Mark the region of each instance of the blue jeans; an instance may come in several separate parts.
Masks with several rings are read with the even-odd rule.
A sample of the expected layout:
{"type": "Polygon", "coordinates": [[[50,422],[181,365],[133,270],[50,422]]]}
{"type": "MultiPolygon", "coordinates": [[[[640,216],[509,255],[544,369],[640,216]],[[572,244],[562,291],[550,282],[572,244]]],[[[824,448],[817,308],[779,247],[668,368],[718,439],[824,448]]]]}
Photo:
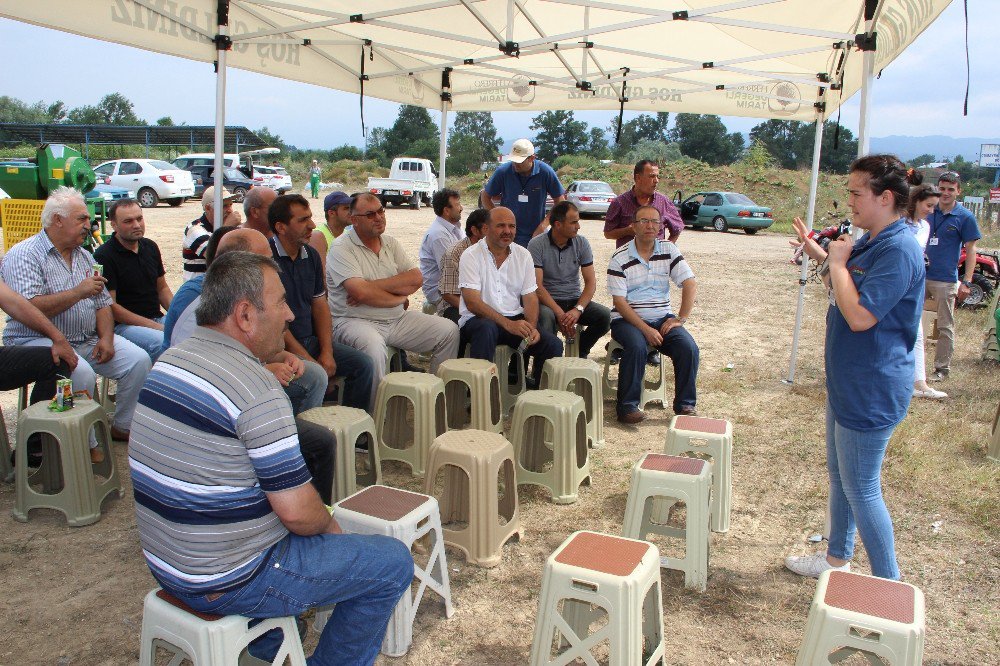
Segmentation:
{"type": "MultiPolygon", "coordinates": [[[[617,415],[622,416],[638,410],[647,357],[647,342],[641,331],[621,318],[611,322],[611,337],[623,347],[621,362],[619,367],[617,415]]],[[[693,338],[683,326],[671,328],[657,350],[671,358],[674,370],[675,388],[673,406],[675,412],[683,408],[696,406],[696,381],[700,355],[699,349],[693,338]]],[[[665,320],[674,316],[670,315],[656,321],[646,321],[649,325],[658,330],[665,320]]]]}
{"type": "MultiPolygon", "coordinates": [[[[189,595],[167,588],[170,592],[197,611],[228,615],[236,614],[259,619],[299,615],[311,608],[336,604],[314,652],[307,661],[312,666],[348,666],[373,664],[379,652],[389,619],[402,593],[408,593],[413,576],[413,561],[407,546],[394,538],[376,535],[328,534],[306,537],[290,534],[273,547],[257,575],[243,586],[209,601],[206,595],[189,595]]],[[[281,643],[281,631],[273,630],[251,644],[252,655],[271,661],[281,643]]]]}
{"type": "MultiPolygon", "coordinates": [[[[610,329],[610,309],[592,300],[580,315],[577,326],[577,338],[579,342],[579,353],[581,358],[587,358],[593,347],[610,329]]],[[[553,310],[543,304],[539,304],[538,328],[556,335],[558,331],[558,325],[553,310]]],[[[578,299],[554,299],[563,311],[568,311],[576,306],[578,299]]]]}
{"type": "Polygon", "coordinates": [[[882,495],[880,474],[885,452],[895,426],[871,431],[851,430],[838,424],[828,402],[826,416],[827,465],[830,479],[830,530],[828,554],[836,558],[850,560],[854,552],[855,531],[860,532],[874,576],[895,580],[900,576],[895,554],[893,525],[882,495]]]}
{"type": "MultiPolygon", "coordinates": [[[[475,316],[462,326],[460,348],[464,348],[466,343],[470,344],[469,357],[477,359],[495,361],[495,349],[498,345],[503,344],[515,349],[520,345],[522,339],[502,329],[495,322],[475,316]]],[[[537,386],[546,360],[563,355],[563,345],[560,339],[548,331],[538,329],[540,336],[538,341],[525,350],[525,368],[529,357],[534,357],[532,373],[537,386]]],[[[523,319],[522,315],[510,319],[523,319]]]]}
{"type": "MultiPolygon", "coordinates": [[[[342,401],[343,406],[361,409],[367,411],[371,392],[374,373],[372,361],[366,354],[354,348],[344,344],[334,342],[332,351],[336,368],[334,377],[345,377],[344,393],[342,401]]],[[[314,359],[319,355],[320,347],[318,339],[314,336],[298,340],[314,359]]]]}
{"type": "Polygon", "coordinates": [[[285,391],[290,401],[295,415],[312,408],[322,406],[329,379],[323,367],[311,361],[304,360],[304,370],[303,375],[293,380],[285,387],[285,391]]]}
{"type": "MultiPolygon", "coordinates": [[[[143,349],[148,353],[151,361],[155,363],[162,350],[164,336],[163,331],[149,327],[123,324],[115,324],[115,333],[143,349]]],[[[160,317],[152,320],[158,323],[162,323],[164,317],[160,317]]]]}

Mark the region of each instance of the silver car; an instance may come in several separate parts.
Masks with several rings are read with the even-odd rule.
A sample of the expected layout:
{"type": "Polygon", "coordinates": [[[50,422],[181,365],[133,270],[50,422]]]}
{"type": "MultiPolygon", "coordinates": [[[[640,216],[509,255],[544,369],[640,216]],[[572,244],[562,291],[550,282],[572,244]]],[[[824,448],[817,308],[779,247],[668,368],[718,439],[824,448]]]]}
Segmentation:
{"type": "Polygon", "coordinates": [[[567,199],[577,206],[582,216],[589,214],[603,216],[607,213],[610,203],[616,196],[612,188],[608,183],[601,181],[580,180],[572,182],[568,187],[566,193],[567,199]]]}

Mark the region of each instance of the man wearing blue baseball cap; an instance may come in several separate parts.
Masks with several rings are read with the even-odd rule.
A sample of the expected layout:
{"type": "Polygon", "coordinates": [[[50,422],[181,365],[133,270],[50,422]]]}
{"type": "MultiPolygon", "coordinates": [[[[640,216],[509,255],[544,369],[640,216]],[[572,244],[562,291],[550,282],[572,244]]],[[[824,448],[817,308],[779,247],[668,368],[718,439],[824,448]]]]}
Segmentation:
{"type": "Polygon", "coordinates": [[[342,191],[334,191],[326,196],[324,200],[324,212],[325,222],[317,225],[315,231],[320,233],[313,233],[309,242],[309,246],[316,250],[321,259],[324,275],[326,266],[326,257],[330,246],[335,239],[351,228],[350,213],[351,196],[342,191]]]}

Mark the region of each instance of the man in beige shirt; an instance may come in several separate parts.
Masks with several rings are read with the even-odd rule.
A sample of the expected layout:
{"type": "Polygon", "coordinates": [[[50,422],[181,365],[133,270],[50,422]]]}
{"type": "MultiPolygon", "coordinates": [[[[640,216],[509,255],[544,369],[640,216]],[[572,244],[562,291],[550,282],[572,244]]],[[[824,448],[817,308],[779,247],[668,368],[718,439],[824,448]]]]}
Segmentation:
{"type": "Polygon", "coordinates": [[[422,275],[417,265],[404,251],[397,239],[384,234],[386,228],[385,211],[377,197],[366,193],[354,198],[351,209],[353,228],[335,240],[330,249],[326,269],[326,277],[329,304],[334,323],[333,336],[335,341],[355,348],[369,356],[374,366],[371,397],[373,402],[376,389],[386,371],[388,346],[411,352],[430,352],[432,356],[430,371],[435,372],[440,363],[457,355],[459,340],[458,326],[443,318],[403,309],[407,298],[422,286],[422,275]]]}

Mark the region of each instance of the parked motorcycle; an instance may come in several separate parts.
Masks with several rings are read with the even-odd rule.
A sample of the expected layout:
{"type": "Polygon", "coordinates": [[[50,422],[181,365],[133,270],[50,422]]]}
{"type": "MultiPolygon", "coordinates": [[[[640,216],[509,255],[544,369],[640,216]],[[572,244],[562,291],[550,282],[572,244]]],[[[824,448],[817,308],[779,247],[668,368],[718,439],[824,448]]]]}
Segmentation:
{"type": "MultiPolygon", "coordinates": [[[[995,289],[1000,288],[1000,253],[995,252],[991,253],[980,251],[976,251],[976,265],[970,286],[970,294],[960,305],[961,307],[974,308],[986,305],[990,300],[995,289]]],[[[964,275],[964,266],[967,254],[963,246],[958,265],[960,275],[964,275]]]]}

